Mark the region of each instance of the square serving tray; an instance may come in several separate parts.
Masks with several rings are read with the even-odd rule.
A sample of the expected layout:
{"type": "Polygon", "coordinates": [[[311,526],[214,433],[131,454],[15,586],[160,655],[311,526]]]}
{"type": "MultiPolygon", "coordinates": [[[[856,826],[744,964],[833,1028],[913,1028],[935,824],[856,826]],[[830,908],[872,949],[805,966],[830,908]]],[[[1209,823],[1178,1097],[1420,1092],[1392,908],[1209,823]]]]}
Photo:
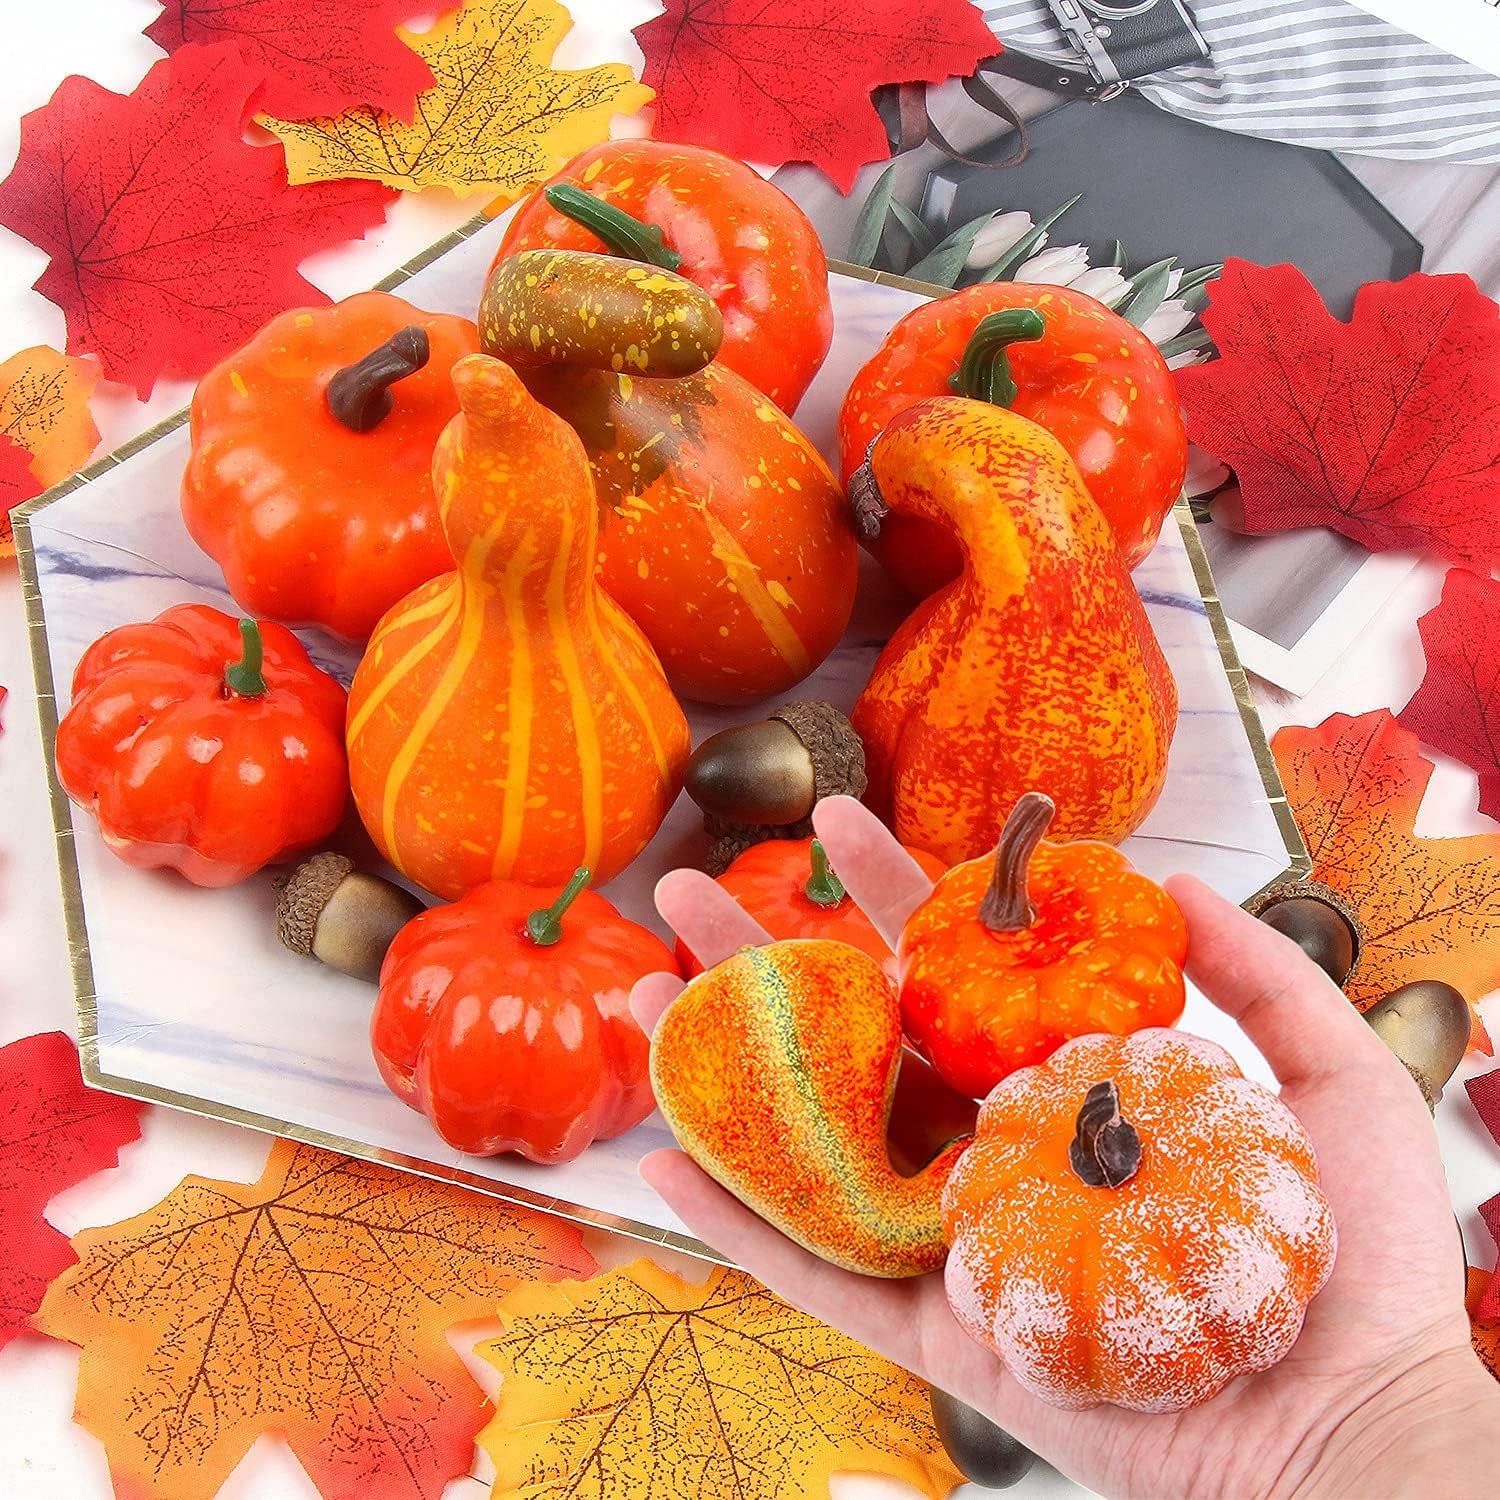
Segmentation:
{"type": "MultiPolygon", "coordinates": [[[[224,890],[201,890],[170,874],[130,869],[108,853],[91,818],[75,815],[53,778],[50,790],[77,999],[84,1074],[95,1085],[452,1181],[599,1226],[715,1259],[639,1180],[636,1162],[671,1139],[659,1117],[563,1166],[542,1168],[516,1157],[472,1158],[447,1149],[426,1121],[387,1093],[377,1074],[366,1039],[374,989],[283,950],[275,939],[274,888],[264,876],[224,890]]],[[[1148,875],[1191,871],[1237,902],[1270,883],[1306,873],[1308,863],[1239,667],[1191,516],[1180,505],[1159,546],[1134,576],[1179,684],[1181,715],[1162,800],[1125,850],[1148,875]]],[[[213,563],[189,540],[176,498],[190,443],[184,411],[17,511],[16,524],[44,744],[51,762],[59,707],[81,653],[102,632],[190,600],[235,610],[213,563]]],[[[831,355],[796,415],[804,429],[832,459],[838,406],[854,374],[899,317],[936,289],[839,266],[831,280],[837,328],[831,355]]],[[[477,218],[381,284],[427,309],[472,314],[502,227],[477,218]]],[[[819,696],[849,708],[901,612],[878,570],[865,558],[856,614],[841,649],[785,699],[819,696]]],[[[649,902],[653,883],[670,867],[699,860],[707,845],[697,810],[683,795],[647,852],[604,890],[628,916],[662,930],[649,902]]],[[[1250,1071],[1267,1076],[1243,1037],[1199,996],[1191,995],[1185,1025],[1229,1043],[1250,1071]]],[[[301,632],[315,660],[347,682],[359,652],[316,631],[301,632]]],[[[694,740],[761,712],[691,708],[694,740]]]]}

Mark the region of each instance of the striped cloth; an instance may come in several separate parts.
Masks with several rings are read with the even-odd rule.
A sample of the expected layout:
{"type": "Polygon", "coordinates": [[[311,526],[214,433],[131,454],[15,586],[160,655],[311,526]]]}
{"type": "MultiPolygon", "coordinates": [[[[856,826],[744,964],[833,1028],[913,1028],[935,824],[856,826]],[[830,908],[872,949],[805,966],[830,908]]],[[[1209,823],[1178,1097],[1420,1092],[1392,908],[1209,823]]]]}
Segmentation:
{"type": "MultiPolygon", "coordinates": [[[[1340,0],[1186,0],[1212,54],[1204,63],[1174,68],[1136,86],[1157,106],[1208,125],[1322,149],[1399,159],[1471,163],[1500,163],[1500,80],[1340,0]]],[[[1044,60],[1079,65],[1044,0],[978,0],[988,24],[1007,47],[1044,60]]]]}

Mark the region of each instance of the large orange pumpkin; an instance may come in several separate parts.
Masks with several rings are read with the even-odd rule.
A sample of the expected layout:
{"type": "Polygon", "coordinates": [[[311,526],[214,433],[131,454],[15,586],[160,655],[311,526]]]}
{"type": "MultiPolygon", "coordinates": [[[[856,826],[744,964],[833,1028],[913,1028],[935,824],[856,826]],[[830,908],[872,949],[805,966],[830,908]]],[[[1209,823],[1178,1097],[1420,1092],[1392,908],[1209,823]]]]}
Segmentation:
{"type": "Polygon", "coordinates": [[[648,642],[595,580],[597,503],[586,457],[572,429],[533,400],[509,365],[475,354],[453,367],[461,411],[439,439],[432,470],[442,523],[459,567],[410,594],[380,621],[351,686],[347,732],[353,797],[366,826],[384,857],[420,885],[449,899],[496,877],[541,886],[560,884],[582,864],[603,884],[647,844],[677,794],[689,748],[688,727],[648,642]]]}
{"type": "Polygon", "coordinates": [[[1180,1032],[1149,1028],[1129,1036],[1086,1036],[1063,1045],[1046,1063],[1012,1073],[997,1085],[981,1109],[974,1141],[958,1163],[943,1193],[944,1226],[951,1248],[944,1279],[954,1314],[974,1337],[992,1348],[1023,1387],[1052,1404],[1076,1408],[1107,1402],[1145,1411],[1175,1411],[1210,1398],[1237,1376],[1269,1368],[1291,1351],[1309,1302],[1330,1275],[1335,1251],[1334,1219],[1318,1185],[1314,1149],[1298,1121],[1271,1091],[1245,1078],[1221,1047],[1180,1032]]]}

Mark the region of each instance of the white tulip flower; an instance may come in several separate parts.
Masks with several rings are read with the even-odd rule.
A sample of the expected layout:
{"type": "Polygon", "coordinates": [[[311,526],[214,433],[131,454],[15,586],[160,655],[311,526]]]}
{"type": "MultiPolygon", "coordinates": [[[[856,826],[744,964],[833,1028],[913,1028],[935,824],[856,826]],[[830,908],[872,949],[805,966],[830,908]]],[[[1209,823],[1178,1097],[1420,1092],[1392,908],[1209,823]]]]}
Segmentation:
{"type": "Polygon", "coordinates": [[[1020,266],[1013,274],[1012,280],[1037,284],[1067,285],[1088,270],[1087,250],[1082,244],[1051,248],[1034,255],[1020,266]]]}
{"type": "Polygon", "coordinates": [[[996,213],[977,234],[965,263],[969,270],[982,270],[993,264],[1033,229],[1033,218],[1023,210],[996,213]]]}

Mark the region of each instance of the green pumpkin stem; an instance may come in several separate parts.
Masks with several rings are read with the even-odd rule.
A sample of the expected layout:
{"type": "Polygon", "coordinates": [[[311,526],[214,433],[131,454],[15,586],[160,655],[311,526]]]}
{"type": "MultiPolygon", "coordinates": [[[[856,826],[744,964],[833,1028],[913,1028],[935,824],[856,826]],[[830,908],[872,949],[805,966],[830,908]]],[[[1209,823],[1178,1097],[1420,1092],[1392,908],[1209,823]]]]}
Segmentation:
{"type": "Polygon", "coordinates": [[[539,946],[550,946],[556,944],[562,936],[562,918],[589,882],[591,874],[587,867],[579,867],[550,907],[530,913],[527,919],[527,933],[531,940],[539,946]]]}
{"type": "Polygon", "coordinates": [[[979,919],[990,931],[998,933],[1017,932],[1028,928],[1037,915],[1030,901],[1027,882],[1030,862],[1055,813],[1055,806],[1051,799],[1039,792],[1027,792],[1018,800],[1003,829],[996,848],[993,877],[979,909],[979,919]]]}
{"type": "Polygon", "coordinates": [[[544,190],[545,200],[560,213],[594,233],[612,253],[625,258],[650,264],[672,272],[679,271],[682,256],[665,246],[661,228],[647,224],[599,198],[573,185],[564,183],[551,186],[544,190]]]}
{"type": "Polygon", "coordinates": [[[949,386],[956,394],[1008,408],[1018,395],[1007,351],[1012,343],[1036,341],[1045,335],[1046,325],[1042,315],[1033,308],[1009,308],[989,314],[978,324],[966,348],[958,371],[950,378],[949,386]]]}
{"type": "Polygon", "coordinates": [[[263,641],[260,626],[254,619],[243,618],[238,622],[242,646],[241,660],[225,666],[224,683],[229,691],[240,697],[262,697],[269,689],[263,673],[263,641]]]}
{"type": "Polygon", "coordinates": [[[352,432],[361,433],[372,431],[388,416],[394,406],[389,387],[425,366],[430,358],[430,346],[427,332],[419,325],[407,325],[358,361],[339,370],[332,377],[326,389],[326,402],[333,417],[352,432]]]}
{"type": "Polygon", "coordinates": [[[1106,1079],[1094,1085],[1088,1090],[1077,1118],[1075,1139],[1070,1143],[1069,1158],[1074,1172],[1087,1186],[1117,1188],[1134,1176],[1139,1167],[1142,1155],[1141,1141],[1134,1127],[1121,1116],[1118,1088],[1114,1081],[1106,1079]]]}
{"type": "Polygon", "coordinates": [[[806,896],[817,905],[831,908],[836,906],[846,897],[846,889],[832,869],[825,848],[819,839],[813,839],[811,846],[811,874],[804,888],[806,896]]]}

